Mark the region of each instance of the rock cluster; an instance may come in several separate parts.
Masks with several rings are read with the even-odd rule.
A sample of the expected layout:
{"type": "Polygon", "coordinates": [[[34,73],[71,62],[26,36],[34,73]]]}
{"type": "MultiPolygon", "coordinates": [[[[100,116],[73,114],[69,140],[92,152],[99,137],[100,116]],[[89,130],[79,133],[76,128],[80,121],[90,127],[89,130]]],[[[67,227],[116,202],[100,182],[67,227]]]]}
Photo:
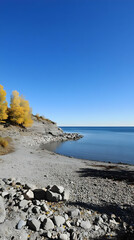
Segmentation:
{"type": "Polygon", "coordinates": [[[54,185],[41,189],[31,185],[22,183],[18,180],[13,179],[1,179],[0,182],[0,238],[4,240],[37,240],[50,239],[69,240],[96,239],[103,236],[107,236],[109,238],[115,236],[115,240],[118,231],[120,230],[124,231],[127,227],[126,223],[122,223],[120,219],[113,214],[110,216],[96,212],[90,209],[86,209],[82,207],[76,205],[72,205],[69,201],[69,190],[65,189],[61,186],[54,185]]]}
{"type": "Polygon", "coordinates": [[[56,136],[54,135],[50,132],[48,133],[47,134],[43,136],[37,133],[35,134],[33,134],[33,138],[29,137],[24,135],[22,139],[23,144],[26,145],[26,144],[30,146],[39,146],[40,144],[44,144],[52,142],[61,142],[71,140],[77,140],[83,137],[83,136],[76,133],[62,133],[56,136]]]}

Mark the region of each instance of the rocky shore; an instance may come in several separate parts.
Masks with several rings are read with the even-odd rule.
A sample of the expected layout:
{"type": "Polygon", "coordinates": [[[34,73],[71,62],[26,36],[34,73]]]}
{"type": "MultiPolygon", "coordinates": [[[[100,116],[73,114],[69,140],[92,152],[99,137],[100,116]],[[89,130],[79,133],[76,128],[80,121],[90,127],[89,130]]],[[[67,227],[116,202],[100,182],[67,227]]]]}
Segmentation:
{"type": "Polygon", "coordinates": [[[134,166],[82,160],[61,156],[46,150],[42,150],[42,144],[52,141],[63,141],[73,139],[75,140],[81,136],[74,134],[66,134],[59,128],[55,124],[51,124],[47,122],[34,121],[33,127],[27,130],[18,128],[14,126],[9,126],[5,128],[0,125],[0,135],[4,136],[8,136],[12,138],[14,147],[14,151],[6,155],[0,156],[0,236],[2,240],[19,240],[67,239],[71,240],[106,239],[134,239],[134,166]]]}
{"type": "Polygon", "coordinates": [[[16,240],[20,239],[25,240],[57,239],[61,240],[92,239],[105,239],[105,237],[108,239],[116,239],[118,234],[118,239],[125,234],[125,232],[129,230],[129,232],[133,230],[133,228],[129,228],[128,224],[121,219],[121,218],[114,214],[109,215],[105,213],[102,214],[91,209],[86,209],[81,206],[73,206],[69,201],[69,190],[64,188],[63,186],[59,186],[55,185],[46,187],[41,189],[37,187],[30,184],[21,183],[19,180],[11,179],[7,179],[5,178],[0,180],[0,233],[1,239],[12,239],[16,240]]]}

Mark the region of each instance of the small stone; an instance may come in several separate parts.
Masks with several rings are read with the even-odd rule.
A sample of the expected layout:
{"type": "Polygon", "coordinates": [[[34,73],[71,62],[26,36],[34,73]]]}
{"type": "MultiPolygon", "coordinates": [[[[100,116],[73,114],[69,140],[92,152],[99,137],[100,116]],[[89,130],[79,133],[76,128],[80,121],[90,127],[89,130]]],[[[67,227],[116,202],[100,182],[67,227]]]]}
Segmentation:
{"type": "Polygon", "coordinates": [[[40,200],[46,199],[46,191],[42,189],[36,189],[32,192],[34,192],[34,197],[35,199],[40,200]]]}
{"type": "Polygon", "coordinates": [[[20,200],[19,206],[20,208],[24,208],[27,207],[28,203],[28,201],[26,200],[22,200],[21,202],[20,200]]]}
{"type": "Polygon", "coordinates": [[[28,225],[30,229],[35,231],[39,231],[40,227],[40,221],[34,218],[30,220],[28,220],[28,225]]]}
{"type": "Polygon", "coordinates": [[[111,214],[111,219],[115,219],[116,218],[115,214],[111,214]]]}
{"type": "Polygon", "coordinates": [[[59,239],[62,240],[68,240],[69,238],[67,234],[59,234],[59,239]]]}
{"type": "Polygon", "coordinates": [[[106,221],[108,220],[108,216],[105,214],[103,214],[102,217],[103,220],[106,221]]]}
{"type": "Polygon", "coordinates": [[[50,191],[53,191],[51,192],[62,194],[64,191],[64,187],[55,185],[53,186],[52,186],[50,191]]]}
{"type": "Polygon", "coordinates": [[[46,194],[46,198],[48,201],[57,202],[62,200],[62,196],[60,194],[51,192],[52,191],[47,191],[46,194]]]}
{"type": "Polygon", "coordinates": [[[72,218],[80,216],[80,210],[78,209],[73,209],[75,210],[71,210],[70,209],[69,214],[72,218]]]}
{"type": "Polygon", "coordinates": [[[21,195],[17,198],[21,201],[24,200],[24,196],[22,195],[21,195]]]}
{"type": "Polygon", "coordinates": [[[50,231],[47,232],[47,237],[50,238],[51,238],[52,235],[50,231]]]}
{"type": "Polygon", "coordinates": [[[62,225],[61,227],[57,227],[57,232],[62,233],[64,233],[65,229],[62,225]]]}
{"type": "Polygon", "coordinates": [[[2,193],[2,197],[4,198],[8,198],[9,197],[9,193],[5,191],[3,192],[2,193]]]}
{"type": "Polygon", "coordinates": [[[34,194],[33,191],[29,190],[24,194],[24,198],[27,200],[32,200],[34,198],[34,194]]]}
{"type": "Polygon", "coordinates": [[[49,208],[48,207],[44,202],[41,206],[41,210],[43,211],[47,211],[45,212],[49,211],[49,208]]]}
{"type": "Polygon", "coordinates": [[[54,216],[54,223],[57,224],[55,225],[59,227],[62,226],[65,222],[65,218],[59,215],[58,216],[54,216]]]}
{"type": "Polygon", "coordinates": [[[67,221],[66,222],[66,226],[69,228],[71,228],[71,225],[69,220],[67,221]]]}
{"type": "Polygon", "coordinates": [[[20,230],[22,227],[26,225],[26,222],[22,220],[20,220],[17,225],[16,228],[20,230]]]}
{"type": "Polygon", "coordinates": [[[103,222],[103,221],[102,217],[98,216],[97,216],[95,220],[95,222],[101,225],[103,222]]]}
{"type": "Polygon", "coordinates": [[[82,221],[81,223],[81,227],[85,229],[90,229],[91,228],[91,224],[89,220],[85,221],[82,221]]]}
{"type": "Polygon", "coordinates": [[[68,215],[66,213],[64,217],[65,217],[65,220],[68,220],[68,215]]]}
{"type": "Polygon", "coordinates": [[[45,214],[41,215],[40,214],[39,219],[42,223],[43,222],[45,218],[46,219],[47,218],[45,214]]]}
{"type": "Polygon", "coordinates": [[[32,201],[34,205],[40,206],[38,205],[40,205],[40,201],[35,199],[32,200],[34,201],[32,201]]]}
{"type": "Polygon", "coordinates": [[[49,218],[45,218],[47,219],[44,219],[42,226],[43,224],[43,229],[49,230],[54,229],[54,225],[52,220],[49,218]]]}
{"type": "Polygon", "coordinates": [[[38,206],[39,207],[36,206],[32,208],[32,212],[36,214],[39,214],[40,212],[40,207],[38,206]]]}
{"type": "Polygon", "coordinates": [[[69,197],[70,193],[68,189],[66,189],[63,193],[63,201],[68,201],[69,199],[69,197]]]}
{"type": "Polygon", "coordinates": [[[97,232],[100,228],[100,226],[96,225],[94,225],[95,232],[96,230],[97,232]]]}
{"type": "Polygon", "coordinates": [[[112,219],[108,222],[111,224],[113,224],[118,225],[119,223],[114,220],[116,219],[112,219]]]}

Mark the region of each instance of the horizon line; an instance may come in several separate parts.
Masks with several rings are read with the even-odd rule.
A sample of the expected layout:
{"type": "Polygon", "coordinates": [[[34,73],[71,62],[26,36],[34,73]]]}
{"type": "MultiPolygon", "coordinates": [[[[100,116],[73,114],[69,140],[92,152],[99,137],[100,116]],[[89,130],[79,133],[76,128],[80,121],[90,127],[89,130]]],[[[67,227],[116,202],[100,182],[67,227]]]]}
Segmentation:
{"type": "Polygon", "coordinates": [[[134,125],[57,125],[60,127],[134,127],[134,125]]]}

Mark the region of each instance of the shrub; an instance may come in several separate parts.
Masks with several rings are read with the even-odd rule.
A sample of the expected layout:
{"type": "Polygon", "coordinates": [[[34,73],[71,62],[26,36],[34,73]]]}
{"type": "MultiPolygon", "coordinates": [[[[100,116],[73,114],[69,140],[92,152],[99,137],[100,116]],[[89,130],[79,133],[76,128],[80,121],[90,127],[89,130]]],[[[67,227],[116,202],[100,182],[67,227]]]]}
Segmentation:
{"type": "Polygon", "coordinates": [[[6,148],[8,145],[8,141],[4,138],[0,137],[0,146],[4,148],[6,148]]]}
{"type": "Polygon", "coordinates": [[[34,116],[36,117],[38,121],[45,121],[52,124],[55,124],[55,122],[51,121],[51,120],[44,117],[45,116],[39,116],[41,115],[37,114],[34,116]]]}
{"type": "Polygon", "coordinates": [[[7,111],[7,106],[6,95],[6,91],[4,90],[2,85],[0,85],[0,122],[4,122],[2,121],[5,120],[8,118],[7,111]]]}

